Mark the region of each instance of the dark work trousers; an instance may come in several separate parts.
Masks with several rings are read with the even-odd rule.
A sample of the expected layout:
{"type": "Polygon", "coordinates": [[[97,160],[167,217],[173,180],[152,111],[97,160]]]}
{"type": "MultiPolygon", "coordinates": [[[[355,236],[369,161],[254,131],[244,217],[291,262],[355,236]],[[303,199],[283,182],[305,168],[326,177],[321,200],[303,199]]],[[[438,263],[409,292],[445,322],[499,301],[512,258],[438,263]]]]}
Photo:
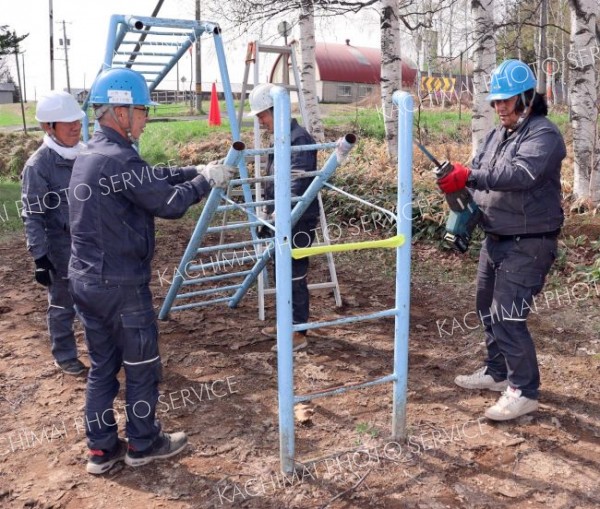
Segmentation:
{"type": "Polygon", "coordinates": [[[89,449],[111,450],[117,443],[118,422],[126,419],[126,434],[131,448],[141,451],[150,447],[157,438],[160,431],[160,425],[154,416],[158,397],[158,386],[161,376],[161,364],[158,346],[158,332],[155,315],[152,305],[152,294],[147,284],[129,286],[115,284],[87,283],[72,278],[71,289],[77,310],[84,327],[91,365],[87,380],[85,414],[89,449]],[[113,402],[119,390],[118,374],[122,364],[125,370],[126,398],[125,415],[117,411],[113,412],[113,402]]]}
{"type": "Polygon", "coordinates": [[[57,363],[77,358],[77,350],[73,327],[74,319],[76,314],[67,279],[67,272],[70,253],[70,243],[62,247],[53,244],[48,255],[56,270],[52,278],[52,283],[47,287],[48,298],[47,321],[51,344],[51,352],[57,363]]]}
{"type": "Polygon", "coordinates": [[[537,400],[540,382],[540,378],[534,343],[527,327],[527,318],[530,310],[535,310],[534,296],[542,290],[546,277],[556,257],[557,243],[556,237],[551,237],[497,240],[487,237],[483,244],[479,259],[477,283],[476,306],[479,317],[483,324],[487,348],[486,371],[497,381],[509,379],[510,385],[521,390],[524,397],[537,400]]]}
{"type": "MultiPolygon", "coordinates": [[[[310,302],[307,278],[309,265],[309,256],[301,259],[296,259],[292,258],[292,302],[293,324],[308,323],[309,316],[310,302]]],[[[317,218],[311,218],[309,219],[301,218],[292,229],[292,244],[294,248],[301,248],[310,247],[314,241],[317,218]]],[[[301,334],[306,334],[306,331],[302,331],[301,334]]]]}

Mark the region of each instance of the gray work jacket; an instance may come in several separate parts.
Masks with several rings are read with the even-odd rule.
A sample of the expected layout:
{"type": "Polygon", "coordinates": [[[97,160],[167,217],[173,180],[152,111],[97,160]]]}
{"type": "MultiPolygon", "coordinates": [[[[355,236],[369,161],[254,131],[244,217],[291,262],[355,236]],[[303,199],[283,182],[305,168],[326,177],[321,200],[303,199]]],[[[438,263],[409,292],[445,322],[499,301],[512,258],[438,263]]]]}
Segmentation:
{"type": "Polygon", "coordinates": [[[483,211],[482,227],[486,232],[499,235],[531,234],[552,232],[561,228],[564,218],[561,202],[561,188],[560,179],[561,163],[566,155],[566,147],[562,136],[556,125],[543,116],[529,117],[513,134],[509,135],[504,127],[499,127],[490,132],[483,141],[472,163],[472,171],[467,186],[475,189],[474,196],[475,201],[483,211]]]}
{"type": "Polygon", "coordinates": [[[188,208],[210,192],[211,187],[203,177],[198,175],[195,167],[177,168],[151,166],[141,158],[130,142],[114,130],[104,126],[94,134],[87,147],[76,159],[69,188],[70,221],[72,240],[72,249],[69,270],[69,278],[83,281],[135,285],[148,283],[151,278],[151,263],[155,248],[155,217],[173,219],[181,217],[188,208]]]}
{"type": "Polygon", "coordinates": [[[21,199],[23,208],[20,214],[23,220],[28,249],[35,260],[47,255],[57,269],[66,268],[70,252],[69,216],[68,203],[68,189],[74,160],[64,159],[56,152],[44,144],[27,160],[22,173],[22,190],[21,199]]]}

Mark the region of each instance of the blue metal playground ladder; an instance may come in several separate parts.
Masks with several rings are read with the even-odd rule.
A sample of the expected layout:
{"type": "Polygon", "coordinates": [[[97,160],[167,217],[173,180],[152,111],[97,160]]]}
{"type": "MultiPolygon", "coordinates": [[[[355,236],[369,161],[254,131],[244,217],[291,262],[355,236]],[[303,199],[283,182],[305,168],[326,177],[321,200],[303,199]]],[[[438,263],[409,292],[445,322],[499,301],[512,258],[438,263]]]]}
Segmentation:
{"type": "MultiPolygon", "coordinates": [[[[410,210],[412,195],[412,127],[413,99],[407,92],[395,92],[393,98],[399,112],[398,174],[397,227],[396,259],[395,304],[393,309],[364,315],[347,317],[336,320],[292,325],[291,283],[291,258],[298,255],[309,254],[311,249],[294,250],[286,240],[290,238],[293,213],[290,217],[290,175],[284,171],[279,173],[276,182],[275,206],[277,211],[276,222],[275,242],[278,247],[278,262],[276,266],[277,293],[276,297],[277,315],[277,340],[280,454],[281,470],[290,474],[295,468],[295,443],[294,404],[322,397],[340,394],[352,389],[360,389],[388,382],[393,383],[392,420],[392,438],[402,440],[406,439],[406,401],[410,289],[410,261],[411,217],[403,217],[402,211],[410,210]],[[292,340],[293,332],[381,318],[395,316],[393,373],[375,380],[316,393],[295,396],[293,384],[293,361],[292,340]]],[[[290,159],[289,134],[289,119],[290,109],[289,98],[281,88],[273,92],[275,107],[275,132],[282,133],[275,142],[275,166],[284,165],[290,159]]]]}
{"type": "MultiPolygon", "coordinates": [[[[248,229],[252,231],[259,227],[265,227],[276,230],[272,223],[259,218],[257,212],[262,206],[275,204],[276,200],[248,201],[237,203],[219,189],[213,189],[208,197],[184,254],[173,275],[173,279],[158,316],[162,321],[172,312],[226,302],[230,308],[236,307],[251,287],[279,247],[273,238],[258,238],[213,245],[204,245],[207,235],[226,231],[248,229]],[[229,212],[233,210],[240,210],[249,220],[211,227],[211,222],[216,214],[229,212]],[[193,291],[185,291],[191,286],[219,284],[223,281],[241,278],[241,282],[193,291]],[[202,262],[202,256],[210,255],[209,261],[202,262]],[[232,253],[232,258],[227,258],[227,252],[232,253]],[[225,253],[225,258],[220,258],[219,253],[225,253]],[[213,260],[212,253],[218,253],[213,260]],[[199,255],[200,263],[195,261],[199,255]]],[[[302,177],[315,177],[302,197],[297,197],[290,201],[295,204],[291,214],[291,226],[296,223],[343,160],[342,155],[350,151],[356,139],[353,135],[348,135],[337,142],[297,146],[291,147],[289,151],[305,151],[336,148],[320,171],[302,173],[302,177]]],[[[227,160],[239,163],[243,156],[248,157],[276,152],[274,148],[244,150],[244,143],[237,141],[233,145],[227,160]],[[234,158],[233,153],[239,154],[234,158]]],[[[248,185],[260,181],[274,180],[274,177],[243,178],[231,180],[230,186],[248,185]]],[[[291,158],[285,163],[276,160],[277,173],[291,173],[291,158]]],[[[275,178],[276,193],[279,185],[275,178]]],[[[287,144],[291,143],[287,134],[287,144]]]]}

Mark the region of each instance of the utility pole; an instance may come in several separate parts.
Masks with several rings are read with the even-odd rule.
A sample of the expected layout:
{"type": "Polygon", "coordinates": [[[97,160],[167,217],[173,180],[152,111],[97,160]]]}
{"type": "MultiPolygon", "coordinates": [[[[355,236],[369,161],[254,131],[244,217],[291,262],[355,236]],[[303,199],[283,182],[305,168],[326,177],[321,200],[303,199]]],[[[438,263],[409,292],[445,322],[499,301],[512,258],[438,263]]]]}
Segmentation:
{"type": "Polygon", "coordinates": [[[24,102],[27,103],[26,88],[26,82],[25,80],[26,76],[25,67],[24,50],[21,54],[22,60],[22,64],[23,84],[23,90],[24,102]]]}
{"type": "Polygon", "coordinates": [[[64,50],[66,70],[67,88],[69,94],[71,93],[70,80],[69,72],[68,51],[68,47],[70,42],[67,38],[66,31],[66,24],[65,20],[62,21],[63,33],[64,50]]]}
{"type": "Polygon", "coordinates": [[[23,129],[23,133],[27,134],[26,122],[25,115],[23,99],[23,89],[21,83],[21,75],[19,63],[19,50],[17,45],[14,49],[16,61],[17,77],[18,78],[19,94],[20,103],[22,115],[23,129]]]}
{"type": "Polygon", "coordinates": [[[54,54],[53,31],[53,0],[49,0],[49,38],[50,60],[50,78],[51,90],[54,90],[54,54]]]}
{"type": "MultiPolygon", "coordinates": [[[[199,115],[202,111],[202,100],[201,96],[202,92],[201,69],[201,36],[196,39],[196,52],[195,56],[196,66],[196,88],[195,92],[196,98],[195,105],[196,103],[196,110],[199,115]]],[[[199,21],[201,20],[201,0],[196,0],[196,20],[199,21]]]]}

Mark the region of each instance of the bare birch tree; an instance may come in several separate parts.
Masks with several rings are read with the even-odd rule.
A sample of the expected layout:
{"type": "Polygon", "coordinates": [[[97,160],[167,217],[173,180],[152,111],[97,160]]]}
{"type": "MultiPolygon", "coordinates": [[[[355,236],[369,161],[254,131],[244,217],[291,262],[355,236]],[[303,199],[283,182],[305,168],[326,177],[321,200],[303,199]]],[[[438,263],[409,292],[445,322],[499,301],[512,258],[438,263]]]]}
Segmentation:
{"type": "Polygon", "coordinates": [[[599,5],[597,0],[569,0],[571,12],[570,94],[573,136],[574,158],[574,194],[577,199],[590,199],[593,205],[600,203],[600,134],[598,126],[598,76],[596,71],[598,44],[596,32],[596,22],[598,17],[599,5]]]}
{"type": "Polygon", "coordinates": [[[242,33],[286,14],[297,15],[301,33],[300,35],[302,87],[306,99],[307,113],[311,118],[307,123],[307,128],[318,140],[322,131],[316,94],[316,65],[314,55],[315,38],[314,33],[314,16],[328,17],[351,13],[356,13],[365,8],[380,7],[382,63],[381,73],[382,99],[388,153],[393,160],[396,156],[397,134],[391,109],[392,91],[402,88],[399,26],[400,22],[411,32],[423,27],[431,28],[432,14],[443,10],[459,0],[430,1],[427,8],[421,8],[418,3],[411,0],[369,0],[363,1],[341,0],[238,0],[234,2],[221,2],[214,12],[228,20],[242,33]],[[312,94],[315,100],[310,107],[312,94]]]}
{"type": "Polygon", "coordinates": [[[486,133],[493,127],[494,119],[494,113],[489,104],[485,99],[491,74],[496,65],[496,45],[494,37],[494,0],[472,0],[472,7],[474,22],[473,38],[475,42],[474,47],[475,64],[473,71],[473,95],[472,132],[472,150],[474,154],[486,133]]]}
{"type": "Polygon", "coordinates": [[[381,89],[381,98],[387,150],[390,160],[396,161],[397,157],[398,141],[397,122],[393,110],[392,93],[401,88],[402,80],[399,24],[398,15],[398,0],[381,0],[381,75],[380,79],[381,89]]]}
{"type": "Polygon", "coordinates": [[[306,123],[305,127],[317,142],[324,142],[324,130],[319,109],[316,86],[315,28],[314,15],[314,5],[313,0],[302,0],[302,8],[299,17],[299,26],[301,37],[301,53],[300,58],[301,89],[303,94],[305,107],[306,123]]]}

